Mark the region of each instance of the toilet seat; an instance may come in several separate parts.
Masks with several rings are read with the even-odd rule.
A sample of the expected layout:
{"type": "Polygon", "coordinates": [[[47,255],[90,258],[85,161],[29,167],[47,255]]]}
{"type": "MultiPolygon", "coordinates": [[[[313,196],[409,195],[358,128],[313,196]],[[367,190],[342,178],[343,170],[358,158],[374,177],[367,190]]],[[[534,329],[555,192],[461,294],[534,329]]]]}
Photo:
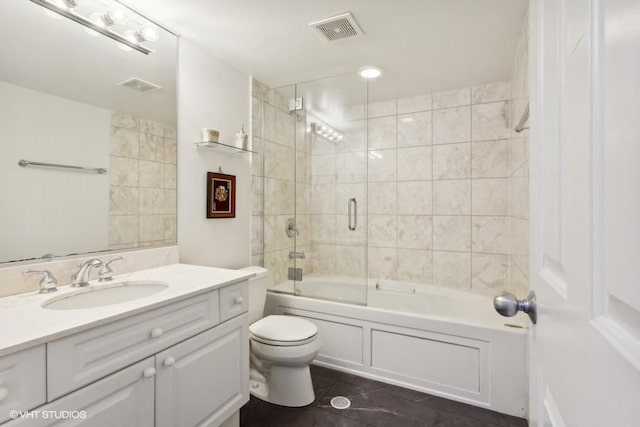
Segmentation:
{"type": "Polygon", "coordinates": [[[314,340],[318,332],[318,328],[312,322],[298,317],[279,315],[270,315],[253,323],[249,328],[249,335],[252,340],[268,345],[279,346],[297,346],[306,344],[314,340]]]}
{"type": "Polygon", "coordinates": [[[259,337],[255,336],[249,333],[250,340],[261,343],[266,345],[277,346],[298,346],[302,345],[307,344],[315,340],[317,334],[311,337],[304,340],[298,341],[281,341],[269,340],[259,337]]]}

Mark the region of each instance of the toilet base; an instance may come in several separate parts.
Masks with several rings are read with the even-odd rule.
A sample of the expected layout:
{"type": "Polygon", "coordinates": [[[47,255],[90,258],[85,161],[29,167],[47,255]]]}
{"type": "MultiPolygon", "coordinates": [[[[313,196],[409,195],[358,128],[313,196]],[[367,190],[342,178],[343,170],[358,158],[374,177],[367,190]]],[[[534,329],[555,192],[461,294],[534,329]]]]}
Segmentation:
{"type": "Polygon", "coordinates": [[[309,366],[296,367],[284,366],[275,366],[271,365],[268,369],[268,373],[265,378],[264,374],[258,372],[256,368],[252,366],[250,378],[250,394],[261,400],[281,406],[292,407],[301,407],[309,405],[315,400],[315,394],[313,388],[309,366]]]}

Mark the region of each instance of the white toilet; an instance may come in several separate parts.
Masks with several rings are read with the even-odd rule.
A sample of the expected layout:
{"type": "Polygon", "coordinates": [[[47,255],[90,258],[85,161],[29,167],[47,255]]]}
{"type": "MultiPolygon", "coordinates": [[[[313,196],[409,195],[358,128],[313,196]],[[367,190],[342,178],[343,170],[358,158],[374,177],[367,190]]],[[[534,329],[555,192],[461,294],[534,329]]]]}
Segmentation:
{"type": "Polygon", "coordinates": [[[254,267],[248,267],[257,274],[250,282],[250,324],[249,328],[251,365],[250,378],[250,393],[259,399],[282,406],[299,407],[311,404],[315,399],[309,366],[317,354],[321,345],[317,327],[310,321],[294,316],[272,315],[256,320],[257,314],[255,306],[264,307],[268,279],[267,270],[254,267]]]}

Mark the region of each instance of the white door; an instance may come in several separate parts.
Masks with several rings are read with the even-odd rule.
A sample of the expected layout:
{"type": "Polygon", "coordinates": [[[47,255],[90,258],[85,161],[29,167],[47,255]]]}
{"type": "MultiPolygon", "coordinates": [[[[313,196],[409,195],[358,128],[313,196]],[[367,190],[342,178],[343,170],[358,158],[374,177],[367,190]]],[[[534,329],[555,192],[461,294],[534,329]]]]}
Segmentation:
{"type": "Polygon", "coordinates": [[[640,216],[640,0],[531,0],[530,20],[531,184],[531,287],[536,291],[538,300],[538,324],[532,325],[530,341],[530,426],[621,427],[640,426],[640,216]]]}

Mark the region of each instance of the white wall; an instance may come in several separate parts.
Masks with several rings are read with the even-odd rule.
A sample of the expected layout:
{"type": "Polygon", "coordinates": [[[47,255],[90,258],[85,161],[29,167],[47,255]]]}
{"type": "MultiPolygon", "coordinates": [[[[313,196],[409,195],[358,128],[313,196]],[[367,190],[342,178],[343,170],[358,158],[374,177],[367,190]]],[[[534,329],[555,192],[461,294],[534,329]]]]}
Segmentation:
{"type": "Polygon", "coordinates": [[[181,39],[179,47],[178,92],[178,244],[180,248],[180,262],[236,269],[250,264],[250,211],[251,159],[249,154],[234,154],[212,149],[195,148],[194,144],[199,138],[202,126],[220,130],[220,142],[232,143],[242,124],[248,130],[250,123],[250,78],[185,40],[181,39]],[[236,175],[236,219],[206,219],[206,173],[218,171],[220,166],[224,173],[236,175]]]}
{"type": "Polygon", "coordinates": [[[97,107],[0,82],[0,179],[3,184],[0,188],[0,199],[3,207],[0,211],[0,261],[37,257],[50,253],[61,255],[99,250],[108,248],[109,190],[110,176],[32,167],[23,169],[16,163],[21,159],[43,162],[109,168],[109,149],[111,112],[97,107]]]}

